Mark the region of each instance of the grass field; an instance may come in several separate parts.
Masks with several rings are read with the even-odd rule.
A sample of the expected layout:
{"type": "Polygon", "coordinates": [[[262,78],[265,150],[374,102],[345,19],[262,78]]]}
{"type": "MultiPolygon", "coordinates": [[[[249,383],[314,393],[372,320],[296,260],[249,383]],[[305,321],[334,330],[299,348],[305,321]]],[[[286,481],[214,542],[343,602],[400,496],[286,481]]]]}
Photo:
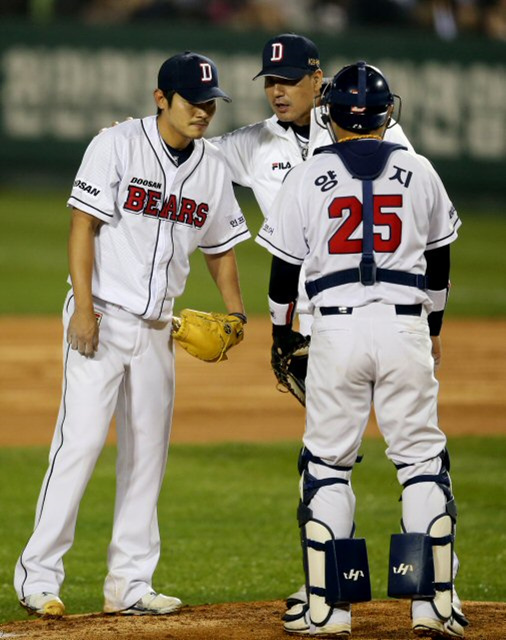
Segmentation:
{"type": "MultiPolygon", "coordinates": [[[[25,314],[29,313],[48,314],[59,313],[67,288],[66,282],[67,270],[66,244],[69,218],[65,205],[67,193],[62,191],[35,193],[3,190],[0,194],[0,218],[2,222],[2,233],[0,237],[0,313],[25,314]]],[[[506,235],[506,215],[465,210],[460,212],[464,222],[459,239],[452,249],[452,293],[447,313],[451,315],[492,316],[506,315],[506,289],[504,285],[505,262],[503,240],[506,235]]],[[[244,298],[249,313],[265,313],[270,256],[252,240],[238,245],[237,250],[244,298]]],[[[197,250],[192,260],[192,269],[185,294],[177,302],[177,309],[185,306],[221,310],[221,301],[206,269],[202,255],[197,250]]],[[[247,190],[240,190],[239,196],[253,235],[258,231],[262,217],[247,190]]]]}
{"type": "MultiPolygon", "coordinates": [[[[155,575],[155,585],[166,592],[176,594],[189,604],[277,599],[286,596],[302,582],[295,512],[298,498],[296,461],[299,443],[276,444],[225,444],[209,446],[177,445],[171,449],[166,479],[159,506],[162,541],[162,559],[155,575]]],[[[457,438],[450,441],[453,463],[452,474],[459,511],[458,551],[462,567],[458,582],[460,594],[464,599],[499,601],[506,599],[506,590],[499,567],[506,559],[506,517],[501,498],[506,479],[506,439],[457,438]]],[[[101,610],[102,602],[102,583],[106,570],[105,560],[112,520],[114,485],[114,449],[109,447],[103,453],[82,504],[75,543],[66,558],[67,577],[63,593],[70,613],[101,610]]],[[[34,448],[0,450],[0,501],[4,515],[0,524],[0,622],[25,617],[18,606],[12,586],[12,572],[15,561],[31,531],[34,506],[46,464],[46,450],[34,448]],[[24,481],[12,483],[13,477],[24,481]]],[[[363,445],[364,460],[355,468],[353,485],[357,498],[357,536],[367,539],[374,598],[385,598],[389,536],[398,531],[400,514],[399,491],[394,469],[384,455],[380,440],[366,440],[363,445]]]]}
{"type": "MultiPolygon", "coordinates": [[[[281,444],[176,445],[171,449],[168,471],[160,502],[160,521],[163,545],[161,562],[155,577],[155,587],[183,598],[188,604],[283,598],[302,583],[295,510],[298,499],[296,461],[299,443],[281,444]]],[[[67,287],[66,242],[68,223],[64,192],[36,193],[0,192],[2,231],[0,238],[0,314],[59,314],[67,287]]],[[[458,589],[464,599],[502,601],[506,596],[502,573],[496,569],[506,560],[506,515],[502,498],[506,481],[506,438],[465,438],[452,439],[453,468],[452,473],[460,515],[458,550],[462,566],[458,589]]],[[[463,316],[506,316],[506,296],[503,240],[506,230],[506,216],[495,213],[460,211],[465,224],[453,251],[452,291],[448,314],[463,316]]],[[[75,545],[66,557],[67,578],[63,593],[70,613],[101,610],[107,544],[110,536],[114,489],[114,448],[105,448],[82,504],[75,545]]],[[[12,577],[14,563],[32,529],[35,502],[47,461],[47,449],[0,449],[0,622],[24,617],[13,592],[12,577]]],[[[354,487],[358,498],[357,535],[367,538],[374,598],[385,598],[389,534],[398,531],[400,514],[399,493],[394,471],[384,456],[381,441],[364,441],[365,459],[354,471],[354,487]]],[[[265,313],[270,258],[265,251],[251,241],[237,247],[244,296],[249,313],[265,313]]],[[[222,308],[201,256],[196,252],[186,293],[176,305],[213,309],[222,308]]],[[[240,195],[252,232],[256,234],[262,218],[248,197],[240,195]]]]}

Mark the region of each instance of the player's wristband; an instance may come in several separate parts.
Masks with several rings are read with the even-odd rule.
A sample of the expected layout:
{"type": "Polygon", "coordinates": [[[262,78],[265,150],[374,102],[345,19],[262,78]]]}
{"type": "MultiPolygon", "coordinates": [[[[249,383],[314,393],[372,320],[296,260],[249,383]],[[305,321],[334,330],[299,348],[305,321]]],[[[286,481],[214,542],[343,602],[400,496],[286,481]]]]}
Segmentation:
{"type": "Polygon", "coordinates": [[[238,312],[231,312],[233,313],[229,313],[228,315],[238,317],[245,325],[248,321],[247,317],[245,314],[238,312]]]}
{"type": "Polygon", "coordinates": [[[268,296],[269,310],[273,325],[292,325],[296,301],[294,301],[284,304],[276,302],[269,297],[268,296]]]}
{"type": "Polygon", "coordinates": [[[428,316],[428,320],[430,335],[435,336],[441,335],[440,334],[442,326],[444,313],[449,293],[449,287],[444,288],[446,289],[436,290],[427,289],[427,292],[433,304],[432,312],[428,316]]]}
{"type": "Polygon", "coordinates": [[[449,292],[449,288],[447,287],[440,290],[435,290],[427,289],[426,292],[430,298],[433,304],[432,312],[437,312],[444,311],[447,301],[449,292]]]}

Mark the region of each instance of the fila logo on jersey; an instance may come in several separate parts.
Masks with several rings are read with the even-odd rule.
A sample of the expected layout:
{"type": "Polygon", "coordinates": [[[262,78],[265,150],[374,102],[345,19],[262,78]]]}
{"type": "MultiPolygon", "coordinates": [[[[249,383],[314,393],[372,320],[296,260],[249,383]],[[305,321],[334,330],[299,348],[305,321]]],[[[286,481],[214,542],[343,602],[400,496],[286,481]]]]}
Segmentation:
{"type": "Polygon", "coordinates": [[[74,186],[88,193],[92,196],[97,197],[100,193],[100,189],[84,181],[77,179],[76,179],[74,183],[74,186]]]}
{"type": "Polygon", "coordinates": [[[273,162],[272,165],[272,170],[286,170],[291,168],[291,166],[290,162],[284,162],[286,163],[280,162],[273,162]]]}
{"type": "Polygon", "coordinates": [[[125,210],[138,214],[142,213],[145,216],[163,220],[169,220],[178,223],[182,223],[197,228],[201,228],[204,224],[207,218],[209,207],[207,203],[197,203],[191,198],[182,197],[179,206],[175,194],[170,194],[168,198],[161,203],[162,192],[152,189],[145,189],[139,186],[129,185],[127,198],[123,206],[125,210]]]}

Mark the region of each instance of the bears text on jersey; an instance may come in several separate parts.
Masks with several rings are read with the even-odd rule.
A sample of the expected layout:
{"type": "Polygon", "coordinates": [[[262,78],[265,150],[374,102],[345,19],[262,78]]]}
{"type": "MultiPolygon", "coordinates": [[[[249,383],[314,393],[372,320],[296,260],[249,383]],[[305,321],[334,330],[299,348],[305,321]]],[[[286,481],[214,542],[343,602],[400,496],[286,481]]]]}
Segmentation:
{"type": "Polygon", "coordinates": [[[128,188],[127,196],[123,206],[124,209],[135,214],[142,214],[147,217],[155,218],[185,224],[197,228],[201,228],[205,223],[209,209],[208,204],[204,202],[198,203],[193,199],[182,196],[178,204],[178,198],[174,194],[170,194],[162,203],[162,195],[161,191],[150,189],[146,189],[140,186],[130,184],[128,188]]]}

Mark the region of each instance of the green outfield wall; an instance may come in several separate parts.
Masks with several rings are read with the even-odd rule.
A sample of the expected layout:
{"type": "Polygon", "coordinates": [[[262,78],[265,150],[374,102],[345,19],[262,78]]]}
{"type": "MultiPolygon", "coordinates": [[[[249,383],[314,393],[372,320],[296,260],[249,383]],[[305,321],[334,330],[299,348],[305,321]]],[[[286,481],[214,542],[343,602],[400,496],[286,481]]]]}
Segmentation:
{"type": "MultiPolygon", "coordinates": [[[[222,87],[235,98],[232,104],[221,104],[209,134],[217,134],[269,116],[261,81],[251,82],[259,69],[261,48],[270,34],[206,29],[177,24],[94,27],[66,23],[41,26],[4,22],[0,27],[0,154],[1,184],[25,184],[41,176],[54,180],[69,180],[75,172],[87,142],[100,128],[128,115],[139,116],[154,112],[152,93],[160,63],[175,52],[190,49],[209,55],[218,63],[222,87]]],[[[325,75],[332,75],[345,63],[363,59],[378,66],[389,76],[393,90],[403,97],[402,125],[418,151],[433,160],[449,189],[476,200],[493,198],[506,201],[506,44],[482,39],[461,39],[448,43],[418,32],[363,31],[329,36],[310,34],[319,46],[325,75]]]]}

